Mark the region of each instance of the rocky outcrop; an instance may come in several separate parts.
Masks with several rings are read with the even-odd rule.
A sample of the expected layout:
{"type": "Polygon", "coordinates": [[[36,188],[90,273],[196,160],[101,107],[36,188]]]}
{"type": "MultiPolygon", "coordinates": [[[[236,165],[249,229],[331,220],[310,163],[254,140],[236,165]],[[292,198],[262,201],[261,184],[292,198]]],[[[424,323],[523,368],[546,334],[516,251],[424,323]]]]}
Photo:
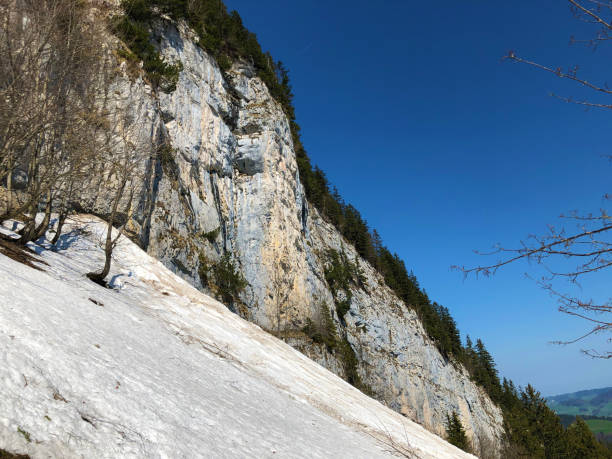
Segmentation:
{"type": "MultiPolygon", "coordinates": [[[[457,410],[469,435],[499,440],[502,427],[501,412],[460,366],[444,359],[427,337],[415,313],[395,296],[380,276],[306,200],[300,180],[288,119],[247,63],[237,63],[224,75],[213,59],[193,42],[188,28],[167,23],[159,26],[160,49],[168,61],[181,61],[183,67],[175,92],[155,94],[138,78],[122,77],[116,89],[122,104],[136,118],[146,120],[141,129],[149,134],[156,153],[143,166],[144,177],[130,230],[142,247],[196,287],[206,289],[197,271],[207,263],[213,263],[227,251],[231,253],[249,285],[230,307],[243,317],[284,337],[289,343],[340,376],[358,375],[362,388],[384,403],[441,435],[447,413],[457,410]],[[357,266],[361,272],[360,281],[350,287],[350,308],[343,318],[334,309],[335,299],[324,277],[331,248],[357,266]],[[303,330],[305,325],[321,323],[325,331],[336,335],[337,346],[322,342],[303,330]],[[325,305],[329,308],[334,330],[325,321],[325,305]]],[[[89,207],[102,213],[105,204],[103,197],[92,199],[89,207]]],[[[347,298],[347,292],[341,291],[337,295],[347,298]]]]}

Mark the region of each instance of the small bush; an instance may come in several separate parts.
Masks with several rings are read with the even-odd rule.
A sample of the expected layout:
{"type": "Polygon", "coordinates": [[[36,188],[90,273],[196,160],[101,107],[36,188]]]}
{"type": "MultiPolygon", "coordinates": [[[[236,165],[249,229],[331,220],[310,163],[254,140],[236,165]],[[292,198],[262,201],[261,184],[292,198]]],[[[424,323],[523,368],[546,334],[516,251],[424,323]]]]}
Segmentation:
{"type": "Polygon", "coordinates": [[[222,55],[217,58],[217,62],[220,68],[224,71],[228,71],[231,67],[232,63],[230,59],[226,56],[222,55]]]}
{"type": "Polygon", "coordinates": [[[306,325],[303,329],[303,332],[311,338],[314,342],[325,345],[328,351],[331,352],[338,346],[338,339],[336,327],[330,312],[329,308],[325,302],[321,302],[319,305],[318,317],[316,317],[314,321],[309,318],[308,317],[306,325]]]}
{"type": "Polygon", "coordinates": [[[215,229],[208,232],[202,232],[200,235],[201,238],[205,239],[212,244],[213,243],[215,242],[220,232],[220,227],[215,228],[215,229]]]}
{"type": "Polygon", "coordinates": [[[210,268],[208,260],[203,254],[200,254],[199,259],[198,274],[202,285],[207,286],[209,285],[209,276],[210,268]]]}
{"type": "Polygon", "coordinates": [[[343,318],[346,313],[350,310],[350,303],[351,299],[347,294],[347,298],[346,298],[342,300],[338,300],[336,299],[335,303],[337,312],[339,316],[339,317],[343,318]]]}
{"type": "MultiPolygon", "coordinates": [[[[151,85],[165,92],[169,93],[175,90],[182,67],[182,63],[171,64],[165,61],[159,52],[151,42],[151,35],[149,29],[150,23],[154,17],[153,11],[144,0],[122,0],[122,6],[126,14],[112,19],[112,30],[126,45],[129,49],[143,64],[143,69],[151,85]]],[[[129,61],[134,59],[124,52],[119,54],[129,61]]]]}
{"type": "Polygon", "coordinates": [[[238,298],[238,295],[245,289],[248,284],[245,278],[235,265],[229,253],[225,253],[221,259],[213,266],[213,271],[216,283],[223,298],[228,301],[233,301],[238,298]]]}
{"type": "Polygon", "coordinates": [[[200,255],[198,273],[202,284],[207,286],[214,290],[216,290],[224,303],[233,304],[234,301],[238,299],[241,292],[247,287],[248,283],[236,266],[228,251],[217,262],[211,264],[203,254],[200,255]]]}
{"type": "Polygon", "coordinates": [[[328,259],[328,266],[324,269],[325,278],[333,295],[338,316],[342,319],[350,308],[352,298],[351,285],[358,285],[360,278],[360,273],[356,265],[348,260],[344,252],[339,252],[333,249],[327,251],[328,259]],[[342,290],[343,295],[339,294],[342,290]]]}
{"type": "Polygon", "coordinates": [[[159,147],[157,151],[158,158],[164,168],[165,168],[174,164],[174,150],[171,145],[165,143],[159,147]]]}
{"type": "Polygon", "coordinates": [[[343,338],[340,342],[338,348],[340,358],[343,364],[346,376],[346,381],[367,395],[373,396],[373,391],[370,386],[363,382],[357,371],[358,367],[358,360],[356,355],[350,344],[346,338],[343,338]]]}

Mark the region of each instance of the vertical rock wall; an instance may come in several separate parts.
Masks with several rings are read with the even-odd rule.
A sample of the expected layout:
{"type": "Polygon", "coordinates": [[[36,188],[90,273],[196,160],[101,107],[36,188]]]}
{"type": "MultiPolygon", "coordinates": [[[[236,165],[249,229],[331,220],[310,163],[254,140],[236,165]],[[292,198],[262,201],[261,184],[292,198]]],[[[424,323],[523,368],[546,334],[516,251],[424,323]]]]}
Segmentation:
{"type": "MultiPolygon", "coordinates": [[[[499,439],[502,428],[502,413],[470,379],[464,369],[445,360],[428,339],[416,315],[397,298],[371,266],[359,258],[352,246],[305,201],[287,119],[262,82],[246,63],[236,64],[224,77],[214,60],[197,46],[188,29],[164,23],[158,30],[163,55],[170,61],[181,60],[183,67],[176,90],[170,94],[153,94],[141,79],[121,78],[116,90],[127,110],[146,122],[142,129],[149,133],[156,152],[143,166],[145,176],[131,230],[142,246],[180,275],[199,288],[205,288],[198,273],[201,263],[215,263],[227,250],[234,256],[249,285],[231,307],[238,313],[269,331],[281,331],[281,335],[295,347],[344,378],[352,371],[357,373],[364,388],[380,401],[442,435],[447,412],[458,411],[469,435],[499,439]],[[362,284],[351,286],[352,298],[348,313],[341,319],[334,309],[334,298],[324,276],[330,248],[342,253],[362,271],[362,284]],[[339,344],[335,347],[314,341],[303,330],[309,320],[321,324],[322,304],[328,305],[339,344]],[[160,144],[168,146],[163,156],[158,151],[160,144]]],[[[104,207],[104,199],[96,199],[90,208],[99,211],[104,207]]]]}

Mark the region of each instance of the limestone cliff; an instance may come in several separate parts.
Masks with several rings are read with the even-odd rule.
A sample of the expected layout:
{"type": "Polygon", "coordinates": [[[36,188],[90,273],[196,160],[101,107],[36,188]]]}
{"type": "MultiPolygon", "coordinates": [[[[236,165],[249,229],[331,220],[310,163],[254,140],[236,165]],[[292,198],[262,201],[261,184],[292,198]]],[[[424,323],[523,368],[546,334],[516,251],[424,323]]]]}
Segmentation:
{"type": "MultiPolygon", "coordinates": [[[[426,335],[415,313],[397,298],[374,269],[359,257],[353,247],[307,202],[300,180],[288,119],[247,63],[237,63],[226,73],[221,72],[216,62],[195,44],[187,27],[167,23],[158,26],[159,46],[166,59],[183,63],[176,90],[169,94],[153,92],[142,80],[124,73],[115,89],[121,104],[136,117],[144,121],[140,131],[149,134],[153,144],[171,146],[142,165],[145,176],[130,227],[135,240],[151,254],[198,288],[205,289],[197,270],[202,263],[214,263],[226,251],[232,253],[249,286],[230,307],[240,315],[266,329],[278,333],[299,350],[346,379],[354,372],[371,395],[438,434],[443,434],[446,414],[457,410],[468,433],[477,438],[488,437],[497,442],[501,434],[502,414],[481,389],[472,383],[465,369],[444,359],[426,335]],[[324,277],[331,248],[361,269],[360,282],[351,285],[350,292],[336,291],[336,297],[350,298],[350,310],[341,318],[334,309],[334,296],[324,277]],[[309,322],[322,323],[323,305],[328,305],[340,344],[336,347],[313,341],[303,330],[309,322]]],[[[105,203],[103,188],[89,203],[90,210],[104,213],[105,203]]]]}

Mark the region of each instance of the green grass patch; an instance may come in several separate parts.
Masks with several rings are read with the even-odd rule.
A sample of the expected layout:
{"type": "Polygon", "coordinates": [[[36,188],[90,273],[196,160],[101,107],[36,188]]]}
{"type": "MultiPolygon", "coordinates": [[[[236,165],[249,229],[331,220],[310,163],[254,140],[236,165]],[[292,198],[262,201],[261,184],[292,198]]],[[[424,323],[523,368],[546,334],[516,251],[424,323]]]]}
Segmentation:
{"type": "Polygon", "coordinates": [[[548,404],[556,413],[561,414],[578,415],[583,416],[612,417],[612,387],[587,390],[553,396],[547,398],[548,404]]]}
{"type": "Polygon", "coordinates": [[[594,419],[590,419],[585,421],[593,433],[597,434],[598,433],[608,434],[612,434],[612,420],[594,419]]]}

